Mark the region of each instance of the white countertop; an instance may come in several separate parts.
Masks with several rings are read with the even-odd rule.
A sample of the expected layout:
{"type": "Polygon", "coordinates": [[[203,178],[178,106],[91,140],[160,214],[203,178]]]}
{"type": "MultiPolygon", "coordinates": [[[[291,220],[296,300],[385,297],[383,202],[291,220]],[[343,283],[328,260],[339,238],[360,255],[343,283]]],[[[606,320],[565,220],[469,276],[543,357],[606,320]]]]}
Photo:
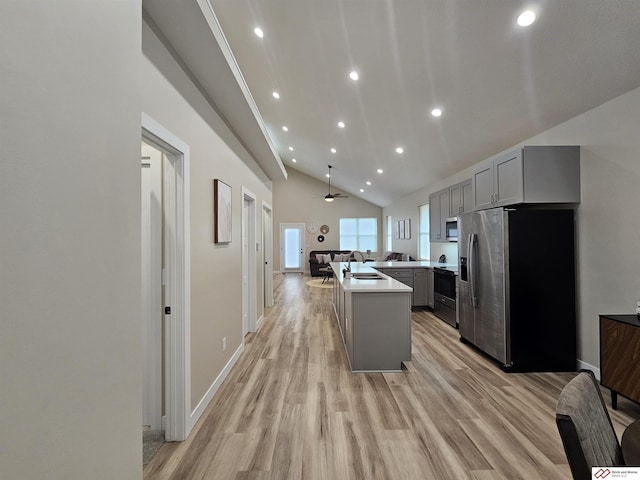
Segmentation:
{"type": "MultiPolygon", "coordinates": [[[[351,262],[351,273],[376,273],[383,278],[379,280],[366,279],[362,280],[351,278],[344,278],[342,271],[347,265],[347,262],[331,262],[330,265],[334,272],[334,281],[339,281],[342,285],[345,291],[356,292],[412,292],[412,288],[371,267],[372,263],[359,263],[351,262]]],[[[383,264],[390,263],[417,263],[415,262],[382,262],[383,264]]]]}
{"type": "MultiPolygon", "coordinates": [[[[387,262],[366,262],[366,265],[375,268],[431,268],[435,267],[444,268],[448,268],[457,270],[458,265],[455,263],[440,263],[436,261],[389,261],[387,262]]],[[[353,267],[354,262],[352,262],[353,267]]]]}

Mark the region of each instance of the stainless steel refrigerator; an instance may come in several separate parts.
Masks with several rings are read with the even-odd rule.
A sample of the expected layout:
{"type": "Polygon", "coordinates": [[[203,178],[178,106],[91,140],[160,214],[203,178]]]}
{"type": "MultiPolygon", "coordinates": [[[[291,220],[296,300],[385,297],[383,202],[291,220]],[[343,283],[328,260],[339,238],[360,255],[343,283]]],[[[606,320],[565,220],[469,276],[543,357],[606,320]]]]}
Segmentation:
{"type": "Polygon", "coordinates": [[[459,329],[462,340],[473,345],[498,361],[505,370],[522,371],[574,371],[576,367],[575,251],[574,244],[574,212],[568,209],[546,210],[522,208],[515,209],[495,208],[459,215],[458,220],[459,279],[459,294],[457,307],[459,311],[459,329]]]}

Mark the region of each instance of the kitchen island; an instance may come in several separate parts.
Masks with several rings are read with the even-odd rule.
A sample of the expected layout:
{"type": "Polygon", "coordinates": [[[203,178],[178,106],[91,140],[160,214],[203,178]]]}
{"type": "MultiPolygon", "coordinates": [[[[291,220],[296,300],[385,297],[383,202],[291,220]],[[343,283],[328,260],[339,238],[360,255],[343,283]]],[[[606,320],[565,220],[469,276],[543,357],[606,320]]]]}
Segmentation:
{"type": "Polygon", "coordinates": [[[336,316],[352,372],[399,372],[402,368],[402,362],[411,360],[411,300],[412,288],[397,280],[362,263],[351,263],[351,278],[344,278],[343,269],[349,265],[345,262],[332,262],[330,265],[334,272],[334,283],[333,300],[336,316]]]}

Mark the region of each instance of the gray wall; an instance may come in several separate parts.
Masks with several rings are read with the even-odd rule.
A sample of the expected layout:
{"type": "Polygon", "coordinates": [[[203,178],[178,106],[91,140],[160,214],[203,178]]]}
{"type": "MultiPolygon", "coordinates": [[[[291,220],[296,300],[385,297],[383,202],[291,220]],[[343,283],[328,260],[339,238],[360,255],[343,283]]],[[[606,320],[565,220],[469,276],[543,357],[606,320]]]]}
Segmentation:
{"type": "MultiPolygon", "coordinates": [[[[640,198],[637,193],[640,181],[640,89],[636,89],[521,143],[520,145],[581,145],[581,203],[577,211],[578,359],[599,368],[599,344],[598,315],[604,313],[633,313],[640,296],[640,256],[637,248],[640,237],[640,198]]],[[[384,209],[384,215],[400,215],[413,213],[418,204],[427,202],[429,194],[465,178],[470,178],[471,167],[447,179],[413,193],[384,209]]]]}
{"type": "Polygon", "coordinates": [[[139,92],[141,9],[140,1],[76,2],[49,0],[45,2],[2,2],[0,9],[0,305],[0,477],[8,479],[33,480],[47,479],[141,479],[141,405],[140,262],[140,107],[139,92]]]}
{"type": "MultiPolygon", "coordinates": [[[[174,60],[147,24],[143,22],[142,37],[142,111],[176,135],[190,146],[191,262],[191,409],[195,409],[236,351],[242,344],[242,260],[241,256],[242,188],[246,188],[256,195],[256,241],[261,243],[262,201],[272,204],[272,195],[269,189],[238,156],[230,146],[242,148],[228,128],[174,60]],[[228,244],[214,244],[213,179],[218,178],[232,187],[233,220],[232,242],[228,244]],[[222,350],[222,338],[227,337],[227,350],[222,350]]],[[[261,258],[259,254],[256,263],[253,267],[257,280],[257,317],[261,317],[264,311],[262,265],[261,258]]]]}
{"type": "Polygon", "coordinates": [[[339,249],[339,219],[349,217],[366,217],[378,219],[378,251],[383,247],[381,208],[357,197],[353,196],[343,199],[338,199],[331,203],[325,202],[323,198],[315,198],[314,196],[324,196],[328,190],[328,185],[296,170],[288,166],[288,180],[274,181],[273,186],[274,228],[274,237],[273,241],[274,249],[274,270],[280,270],[280,223],[316,223],[320,225],[326,224],[330,229],[329,233],[325,235],[325,241],[321,243],[317,241],[317,234],[313,235],[305,232],[305,267],[308,272],[308,253],[312,250],[339,249]]]}

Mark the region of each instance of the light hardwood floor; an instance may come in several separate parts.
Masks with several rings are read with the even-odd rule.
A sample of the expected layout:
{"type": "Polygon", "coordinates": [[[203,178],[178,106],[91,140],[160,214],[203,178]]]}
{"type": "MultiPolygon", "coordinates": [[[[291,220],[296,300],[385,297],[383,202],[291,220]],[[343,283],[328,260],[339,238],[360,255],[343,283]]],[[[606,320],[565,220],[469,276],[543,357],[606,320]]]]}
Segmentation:
{"type": "MultiPolygon", "coordinates": [[[[245,351],[185,443],[166,443],[144,470],[145,480],[254,479],[385,479],[567,479],[571,477],[555,422],[555,404],[560,390],[574,375],[569,373],[505,374],[487,358],[460,342],[458,332],[426,311],[412,313],[412,360],[401,374],[351,374],[331,304],[331,290],[306,286],[307,277],[295,275],[275,275],[275,306],[267,311],[260,331],[247,337],[245,351]]],[[[640,407],[622,398],[612,417],[619,435],[634,418],[640,418],[640,407]]]]}

